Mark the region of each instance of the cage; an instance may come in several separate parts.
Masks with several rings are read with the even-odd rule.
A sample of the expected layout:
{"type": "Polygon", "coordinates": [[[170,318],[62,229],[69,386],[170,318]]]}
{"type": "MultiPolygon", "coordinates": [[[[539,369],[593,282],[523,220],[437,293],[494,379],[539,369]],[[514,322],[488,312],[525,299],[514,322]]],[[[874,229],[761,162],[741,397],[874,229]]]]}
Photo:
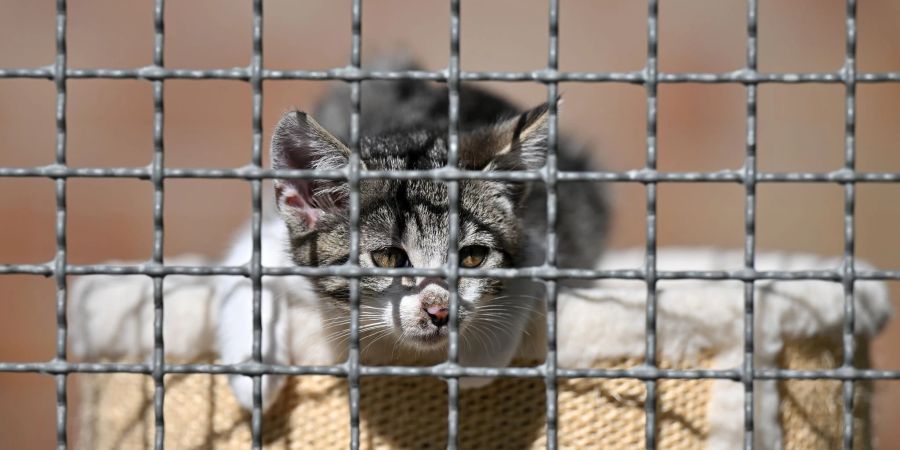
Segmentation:
{"type": "MultiPolygon", "coordinates": [[[[549,1],[547,62],[540,70],[476,71],[461,69],[461,1],[449,1],[449,58],[446,70],[400,71],[367,70],[362,67],[362,1],[350,3],[350,65],[324,70],[270,69],[263,62],[263,1],[252,1],[249,66],[226,69],[174,69],[164,60],[167,17],[162,0],[153,2],[153,63],[140,68],[70,68],[67,29],[70,14],[66,0],[56,1],[54,64],[40,67],[0,69],[0,80],[37,79],[55,83],[55,160],[44,165],[1,164],[0,178],[52,179],[55,200],[54,217],[55,253],[49,262],[0,264],[0,275],[45,276],[54,280],[56,335],[54,356],[46,362],[0,362],[0,373],[41,373],[53,377],[56,395],[55,442],[60,449],[70,444],[69,401],[71,378],[137,374],[135,389],[144,390],[143,381],[152,380],[152,436],[140,436],[151,446],[162,449],[173,425],[164,413],[175,375],[192,374],[210,376],[239,372],[253,378],[257,388],[248,431],[249,445],[259,449],[265,444],[260,381],[263,374],[336,375],[347,382],[348,446],[361,447],[360,411],[361,381],[369,377],[411,374],[441,378],[446,384],[447,447],[458,448],[464,433],[460,376],[498,376],[542,380],[537,389],[544,397],[541,420],[546,448],[556,448],[560,438],[560,380],[574,378],[609,380],[626,379],[643,388],[641,446],[654,449],[661,442],[660,406],[667,380],[726,380],[742,387],[740,430],[744,448],[755,448],[757,436],[755,386],[763,380],[829,380],[840,384],[840,410],[838,416],[840,446],[855,449],[860,432],[856,410],[859,394],[869,382],[898,379],[900,372],[857,367],[857,349],[865,345],[857,331],[859,316],[868,312],[856,302],[863,283],[900,280],[897,270],[883,270],[857,264],[857,202],[862,186],[900,183],[900,174],[893,170],[865,171],[857,169],[857,87],[863,85],[900,82],[898,71],[864,72],[857,68],[857,3],[849,0],[845,4],[844,50],[840,69],[815,72],[758,70],[758,1],[749,0],[744,11],[746,56],[736,71],[662,72],[658,56],[660,34],[658,1],[649,0],[643,15],[646,46],[642,53],[642,69],[629,71],[560,70],[560,3],[549,1]],[[331,177],[346,180],[355,194],[362,179],[404,177],[403,173],[367,174],[353,157],[347,171],[298,173],[267,169],[263,163],[265,129],[263,125],[263,84],[277,80],[347,82],[353,91],[350,149],[359,149],[360,85],[368,80],[423,79],[446,83],[450,91],[449,166],[426,174],[431,179],[446,181],[450,189],[451,218],[459,204],[454,185],[476,175],[457,169],[458,93],[460,82],[532,82],[544,85],[550,104],[550,162],[543,170],[510,175],[545,182],[548,194],[548,223],[555,223],[556,184],[577,181],[632,184],[643,186],[644,249],[638,269],[602,268],[586,272],[558,268],[552,250],[542,268],[510,272],[505,276],[538,278],[546,284],[548,354],[544,363],[500,370],[461,366],[453,345],[444,365],[422,368],[360,366],[358,341],[345,364],[329,367],[263,365],[259,332],[253,344],[255,363],[240,365],[176,363],[166,361],[165,287],[177,277],[240,276],[251,279],[255,289],[254,328],[261,329],[259,300],[263,276],[335,274],[357,280],[367,272],[357,264],[358,248],[345,268],[323,269],[262,267],[259,248],[263,182],[270,179],[331,177]],[[643,282],[644,352],[633,368],[574,371],[557,367],[558,310],[562,303],[556,280],[579,277],[609,280],[623,279],[643,282]],[[559,117],[555,101],[563,83],[635,85],[643,88],[646,126],[643,138],[643,167],[631,170],[581,173],[558,172],[553,164],[559,117]],[[250,83],[251,163],[234,169],[174,167],[167,165],[165,89],[177,80],[225,80],[250,83]],[[249,183],[254,252],[247,266],[171,264],[165,254],[167,180],[201,180],[224,179],[249,183]],[[744,149],[738,169],[659,171],[658,129],[660,86],[681,85],[735,85],[744,91],[744,149]],[[69,82],[82,79],[137,80],[152,86],[152,159],[148,166],[76,167],[69,163],[69,82]],[[767,85],[835,85],[843,88],[842,153],[840,168],[822,171],[761,171],[757,146],[760,91],[767,85]],[[740,364],[734,368],[701,370],[675,366],[659,357],[658,314],[661,309],[657,284],[681,280],[738,282],[743,299],[740,364]],[[840,362],[833,368],[821,369],[815,365],[775,369],[757,367],[757,289],[766,282],[798,280],[835,283],[841,286],[841,340],[829,357],[840,362]],[[68,354],[70,276],[114,276],[139,275],[151,281],[146,305],[152,305],[152,357],[146,362],[72,362],[68,354]],[[74,264],[69,256],[68,192],[79,179],[137,179],[152,184],[152,242],[149,261],[133,264],[74,264]],[[659,264],[660,200],[665,185],[692,184],[731,184],[740,187],[743,208],[740,267],[662,270],[659,264]],[[833,185],[840,188],[842,199],[840,264],[828,267],[761,270],[758,263],[759,195],[767,184],[833,185]]],[[[453,287],[465,272],[452,257],[441,273],[453,287]]],[[[459,337],[451,312],[451,342],[459,337]]],[[[349,333],[357,340],[360,327],[354,321],[349,333]]],[[[451,243],[459,236],[451,223],[451,243]]],[[[358,315],[358,295],[350,298],[358,315]]],[[[552,230],[547,237],[552,249],[555,236],[552,230]]],[[[451,311],[459,300],[451,293],[451,311]]],[[[358,209],[351,206],[351,223],[358,209]]]]}

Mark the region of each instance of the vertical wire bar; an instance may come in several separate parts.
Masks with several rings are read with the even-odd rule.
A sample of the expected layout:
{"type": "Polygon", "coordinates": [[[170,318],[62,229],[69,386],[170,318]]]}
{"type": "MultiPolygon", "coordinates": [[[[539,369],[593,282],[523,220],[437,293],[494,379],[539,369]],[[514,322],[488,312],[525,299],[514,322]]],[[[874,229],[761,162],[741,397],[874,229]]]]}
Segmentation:
{"type": "MultiPolygon", "coordinates": [[[[843,356],[842,368],[853,368],[855,352],[855,304],[854,300],[855,262],[855,182],[849,181],[844,184],[844,250],[842,274],[842,282],[844,293],[843,356]]],[[[857,5],[856,0],[846,0],[846,51],[843,71],[845,86],[845,143],[844,170],[852,174],[856,167],[856,54],[857,38],[856,19],[857,5]]],[[[854,403],[855,379],[843,380],[843,449],[848,450],[853,449],[854,433],[854,403]]]]}
{"type": "MultiPolygon", "coordinates": [[[[547,85],[549,111],[547,157],[545,167],[545,184],[547,200],[547,234],[545,267],[557,267],[557,244],[556,228],[558,203],[557,198],[557,170],[558,116],[558,83],[550,81],[547,85]]],[[[546,301],[547,353],[545,365],[547,446],[548,450],[556,450],[558,438],[557,345],[557,280],[546,280],[546,301]]],[[[559,0],[550,0],[549,19],[548,71],[556,72],[558,68],[558,60],[559,0]]]]}
{"type": "MultiPolygon", "coordinates": [[[[153,237],[152,262],[153,266],[162,266],[164,262],[164,86],[164,79],[153,80],[153,93],[154,115],[153,136],[154,154],[151,166],[151,179],[154,188],[153,219],[153,237]]],[[[153,278],[154,323],[153,329],[154,335],[153,362],[152,373],[154,387],[155,449],[162,450],[165,444],[165,427],[164,412],[165,394],[164,373],[165,357],[164,334],[164,277],[158,276],[153,278]]],[[[164,65],[164,0],[156,0],[154,7],[154,38],[153,65],[161,69],[164,65]]]]}
{"type": "MultiPolygon", "coordinates": [[[[261,180],[255,179],[251,181],[252,212],[251,221],[252,249],[250,265],[250,273],[252,288],[252,321],[253,331],[252,358],[255,364],[262,364],[262,279],[261,246],[262,206],[261,180]]],[[[252,52],[250,70],[250,79],[252,94],[252,144],[251,163],[255,169],[262,169],[262,106],[263,98],[262,86],[263,42],[263,21],[262,0],[253,0],[252,11],[253,16],[252,37],[252,52]]],[[[253,402],[251,426],[252,449],[262,449],[263,412],[262,407],[262,375],[253,375],[253,402]]]]}
{"type": "MultiPolygon", "coordinates": [[[[455,180],[447,181],[448,201],[448,251],[447,266],[448,272],[447,281],[449,294],[448,365],[457,365],[459,356],[458,341],[458,269],[459,199],[459,182],[455,180]]],[[[449,107],[447,170],[457,171],[459,143],[459,94],[460,72],[460,0],[451,0],[450,23],[450,53],[447,79],[449,107]]],[[[458,446],[459,378],[450,376],[446,381],[448,388],[448,437],[447,446],[448,450],[455,450],[458,446]]]]}
{"type": "MultiPolygon", "coordinates": [[[[748,84],[746,94],[746,132],[744,172],[745,202],[745,214],[744,269],[750,271],[755,270],[756,215],[757,129],[757,84],[748,84]]],[[[753,279],[744,282],[744,356],[742,376],[742,382],[744,390],[744,449],[752,450],[754,445],[754,356],[755,352],[754,337],[754,328],[755,316],[754,303],[755,285],[753,279]]],[[[758,8],[756,0],[747,0],[747,70],[755,75],[757,68],[757,14],[758,8]]]]}
{"type": "MultiPolygon", "coordinates": [[[[647,293],[645,325],[646,323],[646,332],[645,365],[654,369],[657,365],[656,350],[657,345],[656,324],[657,295],[656,288],[657,276],[656,272],[657,246],[657,186],[655,181],[648,181],[646,185],[646,251],[644,269],[646,275],[647,293]]],[[[657,167],[657,96],[658,0],[648,0],[646,79],[647,107],[647,134],[645,170],[655,171],[657,167]]],[[[645,445],[648,450],[656,448],[657,402],[657,379],[645,380],[646,393],[645,404],[645,445]]]]}
{"type": "MultiPolygon", "coordinates": [[[[67,269],[67,178],[63,176],[55,180],[56,212],[56,253],[54,263],[54,270],[56,289],[56,316],[57,336],[55,361],[65,363],[67,360],[67,269]]],[[[54,68],[54,80],[57,94],[55,115],[56,129],[55,163],[65,169],[67,162],[67,91],[66,81],[67,59],[67,0],[56,0],[56,54],[54,68]]],[[[56,426],[57,448],[61,450],[67,448],[67,374],[61,373],[54,376],[56,388],[56,426]]]]}
{"type": "MultiPolygon", "coordinates": [[[[360,156],[359,152],[360,142],[361,82],[355,79],[351,84],[350,153],[348,169],[350,241],[348,266],[359,267],[359,204],[360,156]]],[[[354,277],[349,280],[350,296],[350,309],[348,369],[348,379],[351,433],[350,434],[350,450],[357,450],[360,445],[359,415],[360,403],[360,382],[359,317],[360,313],[359,278],[354,277]]],[[[351,67],[356,70],[361,69],[361,17],[362,9],[361,0],[353,0],[351,25],[352,29],[351,52],[351,67]]]]}

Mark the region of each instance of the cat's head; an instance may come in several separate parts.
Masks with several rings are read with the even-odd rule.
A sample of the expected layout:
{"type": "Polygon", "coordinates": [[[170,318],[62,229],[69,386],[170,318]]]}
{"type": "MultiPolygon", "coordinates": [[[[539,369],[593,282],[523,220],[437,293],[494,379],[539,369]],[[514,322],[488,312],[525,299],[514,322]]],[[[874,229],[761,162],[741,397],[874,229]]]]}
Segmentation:
{"type": "MultiPolygon", "coordinates": [[[[359,212],[359,264],[363,267],[397,267],[440,268],[446,265],[448,248],[448,192],[446,182],[426,180],[365,180],[360,181],[359,212]]],[[[345,264],[349,257],[349,189],[345,180],[275,180],[277,207],[289,230],[291,259],[298,265],[323,267],[345,264]]],[[[524,240],[520,208],[528,186],[518,182],[467,180],[459,182],[459,227],[458,244],[460,268],[503,268],[517,265],[524,240]]],[[[436,348],[446,344],[449,295],[446,280],[432,277],[367,277],[360,278],[360,297],[364,329],[382,329],[415,348],[436,348]]],[[[539,169],[546,159],[547,105],[542,106],[516,116],[498,120],[494,125],[460,133],[459,166],[469,170],[494,171],[539,169]]],[[[275,130],[272,142],[272,166],[277,169],[343,169],[349,164],[350,149],[304,112],[294,111],[285,114],[275,130]]],[[[418,130],[363,137],[360,144],[361,167],[365,170],[425,170],[445,167],[447,160],[447,128],[439,126],[432,130],[418,130]]],[[[512,307],[495,304],[504,287],[503,280],[488,278],[461,278],[458,283],[460,332],[464,336],[473,323],[522,316],[512,307]]],[[[349,280],[339,277],[323,277],[312,280],[322,301],[341,310],[348,309],[349,280]]]]}

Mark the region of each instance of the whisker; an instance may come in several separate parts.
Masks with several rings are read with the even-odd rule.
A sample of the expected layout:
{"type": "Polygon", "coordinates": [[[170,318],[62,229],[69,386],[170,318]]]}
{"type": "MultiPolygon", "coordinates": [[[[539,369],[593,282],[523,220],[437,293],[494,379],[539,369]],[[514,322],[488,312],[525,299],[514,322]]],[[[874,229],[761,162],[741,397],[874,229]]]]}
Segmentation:
{"type": "Polygon", "coordinates": [[[373,336],[373,338],[363,349],[360,356],[363,356],[368,349],[377,342],[386,337],[392,334],[393,329],[389,327],[385,327],[385,328],[375,335],[378,337],[373,336]]]}

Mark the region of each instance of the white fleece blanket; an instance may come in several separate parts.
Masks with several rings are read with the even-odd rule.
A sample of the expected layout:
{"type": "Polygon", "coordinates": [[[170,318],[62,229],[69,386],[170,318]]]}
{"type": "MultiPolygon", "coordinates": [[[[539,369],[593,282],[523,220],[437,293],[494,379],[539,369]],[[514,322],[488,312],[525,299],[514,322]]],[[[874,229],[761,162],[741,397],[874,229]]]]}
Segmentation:
{"type": "MultiPolygon", "coordinates": [[[[716,368],[734,368],[742,365],[744,301],[744,285],[741,281],[663,280],[658,282],[657,343],[662,356],[678,360],[711,350],[716,356],[716,368]]],[[[153,305],[151,280],[143,276],[88,276],[75,281],[69,306],[70,336],[73,356],[91,362],[101,358],[149,358],[153,345],[153,305]]],[[[589,288],[559,291],[558,363],[563,367],[584,367],[601,358],[644,355],[645,338],[645,314],[646,286],[642,281],[600,280],[589,288]]],[[[758,281],[755,292],[755,366],[772,368],[785,340],[839,331],[843,322],[844,295],[840,283],[816,281],[758,281]]],[[[187,360],[215,351],[214,338],[218,305],[214,285],[208,277],[170,276],[165,280],[164,339],[167,359],[187,360]]],[[[738,448],[742,440],[742,385],[725,380],[715,382],[709,413],[711,430],[708,448],[738,448]]],[[[740,251],[671,248],[658,251],[658,270],[741,270],[743,259],[740,251]]],[[[857,281],[855,289],[856,332],[859,336],[874,337],[892,314],[887,289],[883,282],[857,281]]],[[[777,421],[778,397],[774,382],[759,382],[756,391],[756,441],[759,448],[780,448],[781,436],[777,421]]],[[[801,254],[759,253],[756,266],[758,270],[785,270],[838,269],[842,261],[801,254]]],[[[599,267],[603,269],[637,269],[643,265],[643,250],[609,251],[599,267]]],[[[169,262],[177,264],[203,264],[200,258],[187,257],[169,262]]],[[[857,269],[871,268],[863,262],[857,262],[857,269]]]]}
{"type": "MultiPolygon", "coordinates": [[[[657,282],[657,343],[662,355],[676,360],[691,357],[704,350],[712,350],[716,357],[716,369],[739,368],[743,361],[744,283],[739,281],[663,280],[657,282]]],[[[645,320],[646,286],[643,281],[601,280],[594,288],[578,290],[559,295],[559,364],[563,366],[584,366],[592,361],[607,357],[643,355],[645,345],[645,320]]],[[[840,333],[844,316],[844,292],[840,283],[817,281],[758,281],[755,285],[755,367],[775,367],[777,357],[785,341],[818,335],[840,333]]],[[[741,384],[726,380],[715,381],[709,413],[711,428],[708,448],[723,449],[740,448],[743,434],[743,389],[741,384]]],[[[657,270],[740,270],[743,266],[743,252],[737,251],[668,248],[658,251],[657,270]]],[[[855,328],[857,335],[871,338],[881,330],[892,313],[886,283],[871,281],[856,281],[855,286],[855,328]]],[[[755,423],[757,448],[780,449],[781,435],[778,420],[778,396],[774,380],[755,383],[755,423]]],[[[822,270],[837,269],[842,265],[839,259],[787,253],[759,253],[756,260],[756,270],[822,270]]],[[[609,252],[600,267],[604,269],[637,269],[643,266],[644,250],[609,252]]],[[[872,269],[867,263],[856,261],[856,270],[872,269]]]]}

